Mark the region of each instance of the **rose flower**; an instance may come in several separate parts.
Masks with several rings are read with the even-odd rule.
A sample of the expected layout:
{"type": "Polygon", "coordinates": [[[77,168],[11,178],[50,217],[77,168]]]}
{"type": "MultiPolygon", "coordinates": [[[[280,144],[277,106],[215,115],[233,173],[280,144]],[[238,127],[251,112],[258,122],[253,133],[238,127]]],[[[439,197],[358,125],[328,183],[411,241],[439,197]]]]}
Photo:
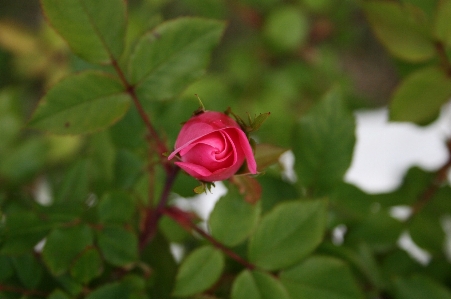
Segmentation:
{"type": "Polygon", "coordinates": [[[209,182],[219,181],[227,179],[234,175],[246,159],[248,169],[251,174],[257,173],[256,164],[254,156],[248,139],[246,135],[235,121],[224,113],[209,111],[205,111],[189,119],[183,126],[177,138],[175,145],[175,150],[169,155],[168,159],[172,160],[177,153],[180,157],[180,161],[174,163],[195,178],[202,181],[209,182]]]}

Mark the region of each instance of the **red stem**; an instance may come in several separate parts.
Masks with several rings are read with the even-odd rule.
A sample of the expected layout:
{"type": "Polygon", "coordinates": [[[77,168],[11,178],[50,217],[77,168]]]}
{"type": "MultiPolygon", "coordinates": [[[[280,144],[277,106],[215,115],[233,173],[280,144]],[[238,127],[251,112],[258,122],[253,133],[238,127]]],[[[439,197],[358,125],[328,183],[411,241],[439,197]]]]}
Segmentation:
{"type": "Polygon", "coordinates": [[[145,111],[136,94],[135,90],[135,86],[131,85],[126,78],[123,72],[118,63],[115,59],[112,59],[111,62],[127,92],[131,97],[134,104],[140,116],[144,122],[149,134],[150,138],[149,140],[155,142],[161,161],[164,166],[167,173],[169,173],[171,168],[169,162],[165,159],[165,155],[168,151],[165,143],[160,137],[154,126],[152,124],[149,117],[145,111]]]}
{"type": "Polygon", "coordinates": [[[210,235],[197,226],[195,223],[193,223],[189,214],[175,207],[168,207],[163,210],[164,214],[170,217],[180,225],[184,229],[191,233],[193,230],[204,238],[214,246],[219,249],[231,258],[250,270],[255,270],[256,266],[244,259],[233,251],[228,248],[223,244],[215,239],[210,235]]]}
{"type": "Polygon", "coordinates": [[[25,296],[41,296],[46,297],[49,295],[48,293],[36,290],[28,290],[12,286],[2,285],[0,283],[0,291],[8,292],[13,293],[21,294],[25,296]]]}

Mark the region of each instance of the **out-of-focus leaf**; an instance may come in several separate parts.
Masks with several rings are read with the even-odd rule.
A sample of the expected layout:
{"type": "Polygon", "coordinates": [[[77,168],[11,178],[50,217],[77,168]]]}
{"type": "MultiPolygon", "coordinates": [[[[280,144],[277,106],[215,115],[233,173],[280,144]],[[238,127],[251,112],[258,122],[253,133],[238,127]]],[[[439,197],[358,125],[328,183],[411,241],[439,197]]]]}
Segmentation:
{"type": "Polygon", "coordinates": [[[355,121],[353,115],[344,105],[341,94],[338,89],[332,89],[323,99],[304,116],[299,120],[294,129],[293,140],[293,150],[296,159],[295,164],[295,169],[297,173],[299,182],[303,187],[307,188],[308,192],[322,195],[328,191],[338,182],[342,179],[351,162],[355,141],[355,121]]]}
{"type": "Polygon", "coordinates": [[[48,296],[48,299],[70,299],[70,298],[67,294],[62,291],[58,289],[54,291],[48,296]]]}
{"type": "Polygon", "coordinates": [[[446,236],[441,224],[440,220],[440,214],[429,214],[424,211],[414,216],[409,223],[409,232],[412,239],[419,247],[427,250],[431,254],[440,256],[442,254],[446,236]]]}
{"type": "Polygon", "coordinates": [[[14,274],[14,270],[11,262],[10,257],[4,255],[0,255],[0,269],[2,269],[0,272],[0,282],[5,280],[12,276],[14,274]]]}
{"type": "Polygon", "coordinates": [[[138,240],[136,234],[118,226],[108,226],[98,233],[98,244],[101,251],[106,261],[116,266],[124,266],[132,263],[136,261],[138,257],[138,240]]]}
{"type": "Polygon", "coordinates": [[[42,254],[43,259],[53,275],[61,275],[68,269],[76,257],[88,246],[92,244],[93,240],[93,236],[89,227],[85,225],[63,228],[56,228],[48,235],[42,254]]]}
{"type": "Polygon", "coordinates": [[[190,253],[182,263],[178,271],[174,289],[172,295],[184,297],[199,293],[209,288],[220,276],[223,270],[224,264],[224,258],[221,252],[210,246],[203,246],[190,253]]]}
{"type": "Polygon", "coordinates": [[[414,12],[414,10],[395,2],[387,1],[375,1],[373,0],[362,3],[364,9],[369,22],[376,35],[385,47],[394,55],[402,59],[415,62],[428,60],[434,56],[435,52],[434,45],[432,41],[432,37],[428,36],[427,25],[422,23],[420,19],[414,12]]]}
{"type": "Polygon", "coordinates": [[[134,210],[134,204],[132,199],[129,194],[122,191],[114,191],[116,192],[111,192],[102,197],[99,204],[98,208],[99,218],[100,222],[107,223],[124,223],[130,220],[133,214],[134,210]]]}
{"type": "Polygon", "coordinates": [[[87,162],[84,158],[83,160],[76,161],[73,166],[67,170],[62,181],[61,186],[57,191],[55,197],[55,203],[61,203],[73,206],[76,205],[80,208],[82,207],[81,203],[85,201],[88,193],[88,167],[87,162]]]}
{"type": "Polygon", "coordinates": [[[313,256],[304,261],[300,264],[294,267],[284,271],[279,275],[282,283],[286,287],[292,298],[319,299],[362,299],[364,297],[355,280],[351,271],[345,263],[335,258],[322,256],[313,256]]]}
{"type": "Polygon", "coordinates": [[[438,116],[441,106],[447,102],[451,95],[451,86],[450,81],[445,72],[438,68],[432,67],[428,67],[414,72],[401,82],[394,94],[390,104],[390,120],[395,121],[403,121],[414,122],[418,124],[426,124],[432,121],[438,116]]]}
{"type": "Polygon", "coordinates": [[[257,177],[257,179],[262,187],[262,198],[261,200],[263,212],[267,212],[277,204],[283,201],[296,199],[301,197],[296,186],[284,180],[279,176],[275,176],[268,173],[264,175],[257,177]]]}
{"type": "Polygon", "coordinates": [[[57,32],[64,38],[75,53],[87,61],[94,63],[111,63],[112,59],[118,60],[124,49],[126,22],[126,2],[121,0],[98,0],[94,1],[86,0],[41,0],[41,5],[48,20],[57,32]]]}
{"type": "Polygon", "coordinates": [[[417,274],[410,277],[399,277],[394,279],[394,284],[396,299],[451,299],[451,293],[448,288],[435,281],[429,277],[417,274]]]}
{"type": "Polygon", "coordinates": [[[102,285],[98,288],[93,291],[87,296],[86,295],[86,299],[120,299],[129,298],[131,291],[130,287],[126,284],[122,282],[112,282],[114,283],[104,284],[102,285]]]}
{"type": "Polygon", "coordinates": [[[116,156],[116,160],[114,169],[115,175],[115,182],[116,186],[125,189],[129,188],[134,185],[145,168],[144,160],[143,162],[138,155],[131,151],[124,149],[122,149],[117,152],[116,156]]]}
{"type": "Polygon", "coordinates": [[[235,280],[232,287],[232,293],[231,298],[234,299],[291,299],[284,287],[280,282],[280,281],[269,274],[264,272],[245,270],[239,274],[235,280]]]}
{"type": "Polygon", "coordinates": [[[72,264],[70,268],[70,272],[71,276],[75,278],[78,281],[85,284],[94,278],[100,275],[102,271],[103,266],[101,257],[97,249],[93,248],[89,248],[82,252],[72,264]]]}
{"type": "Polygon", "coordinates": [[[451,46],[451,33],[449,29],[451,25],[451,1],[447,0],[445,1],[441,1],[439,2],[435,20],[435,27],[434,29],[435,37],[449,47],[451,46]]]}
{"type": "Polygon", "coordinates": [[[262,188],[259,182],[254,178],[247,175],[235,175],[230,179],[231,183],[235,185],[238,189],[239,193],[243,196],[244,200],[251,204],[256,204],[260,200],[262,193],[262,188]]]}
{"type": "Polygon", "coordinates": [[[294,51],[304,43],[307,39],[309,31],[309,25],[307,17],[298,7],[286,5],[271,11],[271,12],[266,20],[263,30],[265,36],[270,44],[275,50],[282,51],[294,51]]]}
{"type": "Polygon", "coordinates": [[[261,268],[268,270],[275,270],[284,268],[294,264],[304,258],[316,248],[322,240],[326,224],[326,214],[327,202],[323,200],[316,200],[307,202],[295,201],[280,204],[263,217],[254,234],[251,236],[248,249],[248,256],[250,261],[261,268]]]}
{"type": "Polygon", "coordinates": [[[1,248],[1,253],[6,254],[17,255],[28,251],[34,247],[37,243],[45,237],[52,227],[52,224],[39,218],[37,215],[29,211],[15,211],[7,215],[5,226],[5,237],[3,245],[1,248]]]}
{"type": "Polygon", "coordinates": [[[58,134],[76,134],[92,132],[105,128],[120,119],[126,112],[131,102],[129,95],[125,93],[124,88],[119,80],[105,73],[94,71],[85,71],[65,78],[52,87],[40,101],[29,123],[31,127],[47,131],[58,134]]]}
{"type": "Polygon", "coordinates": [[[287,151],[287,149],[276,146],[269,144],[257,144],[255,152],[255,159],[257,163],[257,168],[259,171],[263,171],[267,167],[279,162],[279,159],[282,154],[287,151]]]}
{"type": "Polygon", "coordinates": [[[210,215],[209,224],[212,236],[227,246],[235,246],[237,245],[246,239],[257,224],[261,210],[261,206],[259,203],[255,204],[248,203],[239,194],[235,188],[229,188],[228,193],[219,199],[210,215]]]}
{"type": "Polygon", "coordinates": [[[28,254],[18,256],[12,258],[13,265],[15,269],[16,274],[23,285],[28,288],[32,289],[36,287],[40,282],[42,278],[43,270],[42,266],[35,258],[32,253],[26,253],[28,254]]]}
{"type": "Polygon", "coordinates": [[[151,32],[144,35],[139,41],[131,58],[129,76],[131,80],[136,86],[136,93],[140,99],[153,100],[159,100],[171,98],[178,94],[196,79],[202,75],[209,59],[209,54],[219,41],[225,26],[223,22],[196,18],[182,18],[166,22],[160,25],[151,32]]]}

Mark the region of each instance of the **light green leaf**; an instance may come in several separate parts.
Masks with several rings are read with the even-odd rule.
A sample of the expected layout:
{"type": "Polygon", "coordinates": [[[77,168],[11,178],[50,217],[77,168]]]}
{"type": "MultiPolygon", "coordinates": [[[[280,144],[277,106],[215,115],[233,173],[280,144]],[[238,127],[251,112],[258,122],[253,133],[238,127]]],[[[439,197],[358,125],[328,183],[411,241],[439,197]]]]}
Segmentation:
{"type": "Polygon", "coordinates": [[[390,120],[395,121],[405,121],[414,122],[418,124],[427,124],[436,118],[442,105],[448,101],[451,95],[451,81],[443,71],[437,68],[431,67],[427,67],[419,70],[411,74],[405,79],[400,84],[397,88],[390,103],[390,120]]]}
{"type": "Polygon", "coordinates": [[[138,257],[138,241],[137,236],[133,233],[121,227],[111,226],[104,228],[99,234],[98,239],[98,243],[99,247],[102,252],[105,259],[107,261],[113,265],[118,266],[124,266],[132,263],[136,261],[138,257]]]}
{"type": "Polygon", "coordinates": [[[82,283],[87,283],[94,278],[100,275],[102,271],[102,266],[103,266],[101,257],[97,249],[93,247],[86,250],[73,262],[70,268],[70,272],[71,276],[75,278],[78,281],[82,283]]]}
{"type": "Polygon", "coordinates": [[[396,295],[396,299],[451,299],[451,294],[449,290],[445,286],[440,284],[431,278],[417,274],[409,278],[399,277],[394,280],[394,286],[396,295]]]}
{"type": "Polygon", "coordinates": [[[286,287],[292,298],[315,299],[363,299],[364,297],[361,291],[358,287],[351,271],[347,265],[340,260],[331,257],[313,256],[294,267],[284,271],[280,275],[281,282],[286,287]]]}
{"type": "Polygon", "coordinates": [[[132,83],[136,84],[136,91],[140,99],[159,100],[171,98],[178,94],[202,75],[208,63],[210,52],[217,45],[225,27],[224,22],[195,18],[181,18],[176,20],[169,21],[162,24],[142,37],[137,44],[131,59],[129,75],[132,83]]]}
{"type": "Polygon", "coordinates": [[[73,261],[87,246],[92,245],[93,237],[92,233],[89,227],[85,225],[78,226],[63,228],[57,228],[52,231],[47,238],[42,254],[43,259],[47,266],[54,275],[61,275],[68,269],[73,261]]]}
{"type": "Polygon", "coordinates": [[[114,191],[116,192],[111,192],[102,197],[98,207],[99,217],[100,222],[107,223],[124,223],[130,220],[132,216],[134,211],[134,207],[132,199],[127,193],[120,191],[114,191]]]}
{"type": "Polygon", "coordinates": [[[87,71],[67,77],[55,85],[41,100],[29,123],[31,127],[59,134],[75,134],[92,132],[105,128],[121,118],[128,109],[131,102],[129,96],[124,92],[124,88],[118,79],[104,73],[92,71],[87,71]]]}
{"type": "Polygon", "coordinates": [[[227,246],[236,246],[245,240],[257,224],[261,210],[261,206],[259,202],[255,204],[251,204],[244,200],[244,199],[235,188],[229,188],[228,193],[217,202],[210,216],[209,221],[212,236],[227,246]]]}
{"type": "Polygon", "coordinates": [[[304,116],[299,120],[294,129],[293,140],[293,150],[296,159],[295,164],[295,169],[298,175],[299,183],[314,195],[322,195],[327,192],[338,182],[342,179],[351,162],[355,140],[355,121],[353,116],[349,110],[345,107],[339,89],[332,89],[325,97],[304,116]]]}
{"type": "Polygon", "coordinates": [[[221,275],[224,265],[224,259],[222,253],[216,249],[210,246],[204,246],[197,249],[188,255],[179,268],[177,275],[174,289],[172,295],[175,296],[190,296],[201,292],[207,289],[214,284],[221,275]]]}
{"type": "Polygon", "coordinates": [[[246,271],[241,272],[235,280],[232,287],[232,299],[291,299],[284,287],[279,280],[267,273],[263,272],[244,270],[246,271]]]}
{"type": "Polygon", "coordinates": [[[87,61],[94,63],[111,63],[112,59],[118,60],[124,49],[126,21],[126,2],[122,0],[41,0],[42,7],[47,19],[57,32],[64,38],[75,53],[87,61]]]}
{"type": "Polygon", "coordinates": [[[396,2],[386,1],[367,1],[362,4],[369,22],[376,35],[384,46],[394,55],[402,59],[414,62],[424,61],[433,57],[435,53],[434,43],[433,45],[432,37],[428,35],[427,25],[423,22],[413,8],[405,5],[404,6],[396,2]]]}
{"type": "Polygon", "coordinates": [[[451,29],[450,31],[451,23],[451,0],[445,0],[439,2],[435,20],[435,27],[434,29],[435,37],[449,47],[451,46],[451,29]]]}
{"type": "Polygon", "coordinates": [[[322,240],[326,224],[326,216],[327,202],[323,200],[305,201],[294,201],[280,204],[264,216],[256,231],[251,237],[248,249],[248,256],[251,262],[264,269],[269,270],[276,270],[284,268],[296,263],[309,254],[319,245],[322,240]]]}

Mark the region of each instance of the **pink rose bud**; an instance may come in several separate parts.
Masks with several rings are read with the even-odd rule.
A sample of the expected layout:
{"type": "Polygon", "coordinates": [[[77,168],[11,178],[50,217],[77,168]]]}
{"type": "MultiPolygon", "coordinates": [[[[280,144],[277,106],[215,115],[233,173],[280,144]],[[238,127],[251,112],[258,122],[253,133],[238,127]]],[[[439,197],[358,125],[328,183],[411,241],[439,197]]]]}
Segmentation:
{"type": "Polygon", "coordinates": [[[223,113],[211,111],[206,111],[202,113],[194,116],[184,124],[177,138],[175,145],[175,150],[167,157],[170,161],[178,153],[182,161],[174,163],[190,175],[199,180],[208,182],[219,181],[227,179],[234,175],[239,169],[245,160],[247,160],[248,171],[252,174],[257,173],[257,168],[254,156],[248,138],[237,123],[231,118],[223,113]]]}

